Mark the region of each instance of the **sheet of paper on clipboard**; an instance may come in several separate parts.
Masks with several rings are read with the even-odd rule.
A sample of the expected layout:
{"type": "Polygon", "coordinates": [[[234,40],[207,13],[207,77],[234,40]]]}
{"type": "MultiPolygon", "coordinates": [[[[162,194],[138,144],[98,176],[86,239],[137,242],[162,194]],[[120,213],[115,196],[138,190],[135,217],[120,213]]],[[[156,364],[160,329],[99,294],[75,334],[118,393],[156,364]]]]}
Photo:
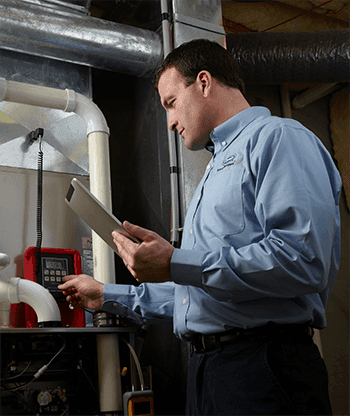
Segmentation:
{"type": "Polygon", "coordinates": [[[118,251],[111,235],[112,231],[117,230],[123,231],[123,234],[129,237],[133,241],[137,243],[141,242],[135,237],[128,234],[122,226],[122,223],[109,211],[97,199],[77,178],[73,178],[66,196],[65,201],[70,208],[93,230],[119,255],[118,251]]]}

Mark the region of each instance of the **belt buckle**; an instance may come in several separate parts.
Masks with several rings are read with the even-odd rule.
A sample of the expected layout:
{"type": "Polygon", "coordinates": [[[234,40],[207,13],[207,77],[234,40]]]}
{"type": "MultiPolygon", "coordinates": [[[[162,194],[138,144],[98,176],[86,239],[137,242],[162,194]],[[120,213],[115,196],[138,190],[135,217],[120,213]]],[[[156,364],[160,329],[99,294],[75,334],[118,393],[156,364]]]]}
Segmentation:
{"type": "Polygon", "coordinates": [[[202,345],[194,340],[191,341],[192,352],[202,352],[203,350],[202,345]]]}
{"type": "Polygon", "coordinates": [[[208,351],[214,349],[216,345],[216,339],[215,335],[202,335],[201,338],[202,347],[203,347],[202,351],[208,351]]]}
{"type": "Polygon", "coordinates": [[[200,334],[202,335],[196,339],[198,340],[193,340],[191,344],[192,345],[192,349],[193,351],[198,353],[211,350],[215,345],[215,336],[210,336],[202,334],[200,334]]]}
{"type": "Polygon", "coordinates": [[[205,336],[203,333],[201,336],[201,343],[202,349],[201,349],[202,351],[206,350],[205,336]]]}

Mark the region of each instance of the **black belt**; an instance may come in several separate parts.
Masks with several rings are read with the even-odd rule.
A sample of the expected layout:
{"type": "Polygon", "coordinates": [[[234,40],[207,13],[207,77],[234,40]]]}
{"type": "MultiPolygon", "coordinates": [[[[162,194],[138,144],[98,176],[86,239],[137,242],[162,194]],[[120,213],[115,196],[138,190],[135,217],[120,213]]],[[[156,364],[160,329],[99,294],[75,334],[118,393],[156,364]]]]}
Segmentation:
{"type": "Polygon", "coordinates": [[[221,346],[238,342],[248,341],[252,342],[257,341],[263,341],[268,339],[287,338],[295,340],[302,336],[306,335],[313,336],[313,330],[308,324],[288,324],[284,325],[272,324],[268,324],[260,327],[246,329],[240,328],[236,328],[229,331],[210,335],[200,334],[194,334],[191,343],[192,351],[197,352],[201,352],[210,351],[221,346]]]}

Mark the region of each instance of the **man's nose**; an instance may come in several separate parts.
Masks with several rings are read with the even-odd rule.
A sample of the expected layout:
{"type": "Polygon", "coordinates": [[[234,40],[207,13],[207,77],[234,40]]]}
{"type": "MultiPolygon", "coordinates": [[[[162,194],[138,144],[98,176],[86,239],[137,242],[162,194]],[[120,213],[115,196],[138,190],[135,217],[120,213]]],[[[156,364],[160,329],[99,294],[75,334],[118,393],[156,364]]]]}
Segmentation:
{"type": "Polygon", "coordinates": [[[177,122],[173,119],[175,118],[169,116],[168,123],[168,127],[170,130],[175,131],[177,126],[177,122]]]}

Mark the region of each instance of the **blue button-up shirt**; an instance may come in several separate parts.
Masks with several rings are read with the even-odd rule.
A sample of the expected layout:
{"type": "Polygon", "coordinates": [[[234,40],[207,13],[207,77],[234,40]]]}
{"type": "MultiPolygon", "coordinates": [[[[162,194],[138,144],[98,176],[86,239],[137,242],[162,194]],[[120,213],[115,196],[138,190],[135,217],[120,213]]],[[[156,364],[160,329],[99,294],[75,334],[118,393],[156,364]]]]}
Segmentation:
{"type": "Polygon", "coordinates": [[[307,323],[319,329],[326,326],[325,310],[327,301],[335,281],[340,262],[340,227],[339,202],[341,187],[341,179],[329,153],[318,138],[297,121],[272,117],[268,109],[261,107],[251,107],[239,113],[213,130],[211,134],[212,145],[207,148],[213,155],[196,190],[186,216],[181,248],[174,251],[171,262],[172,283],[144,283],[137,287],[126,285],[104,285],[104,307],[112,312],[132,318],[140,324],[166,322],[173,318],[174,333],[181,338],[189,340],[193,333],[211,334],[228,330],[234,327],[249,328],[269,323],[307,323]]]}

